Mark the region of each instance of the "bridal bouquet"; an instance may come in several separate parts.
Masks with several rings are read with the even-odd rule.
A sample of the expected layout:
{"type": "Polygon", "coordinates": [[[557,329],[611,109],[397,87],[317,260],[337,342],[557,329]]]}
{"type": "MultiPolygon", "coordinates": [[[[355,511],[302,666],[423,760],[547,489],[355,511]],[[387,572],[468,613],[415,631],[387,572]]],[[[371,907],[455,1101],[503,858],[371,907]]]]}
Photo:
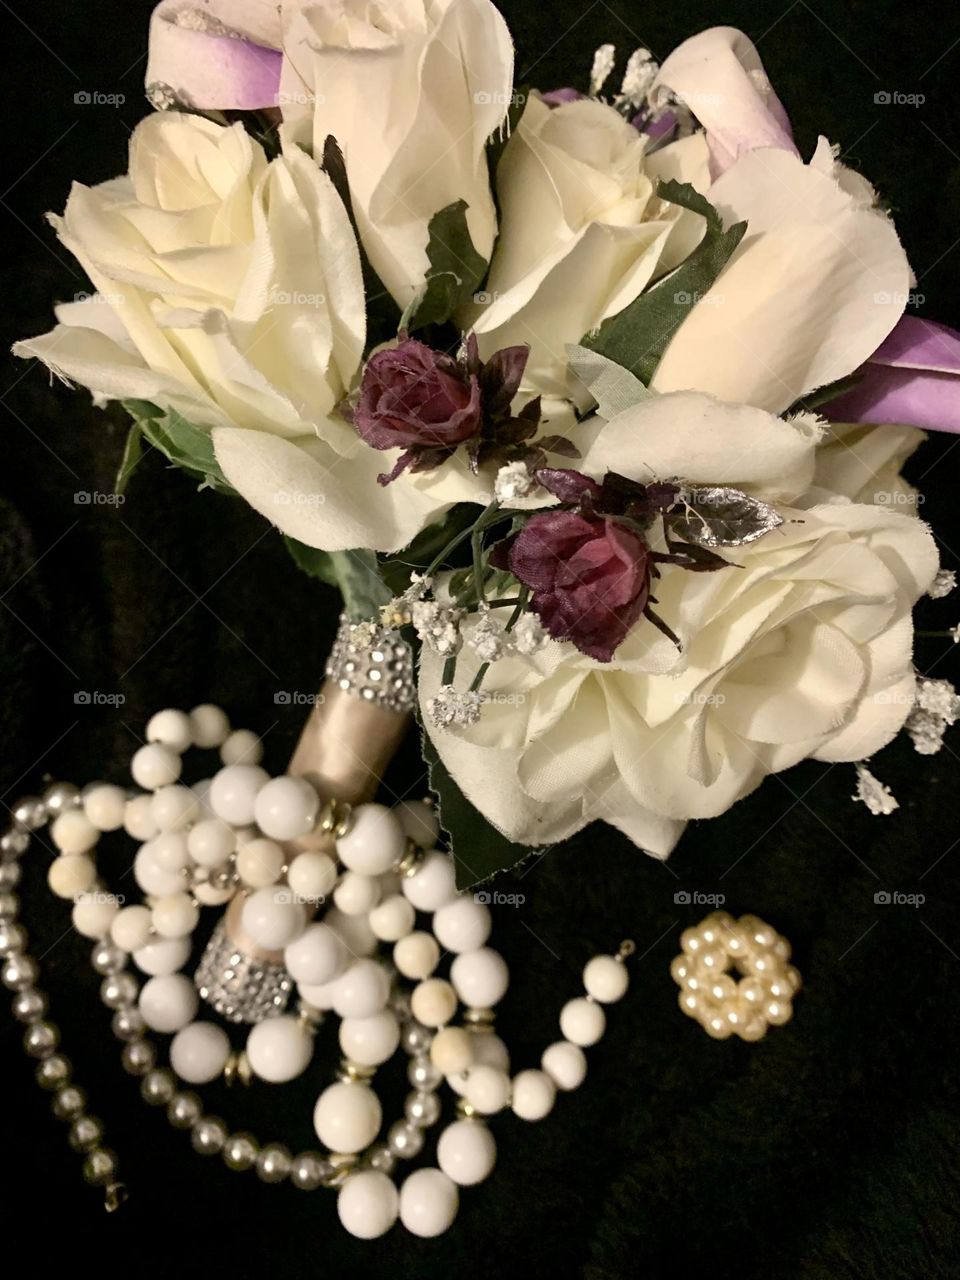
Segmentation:
{"type": "Polygon", "coordinates": [[[418,645],[418,709],[432,785],[466,885],[601,819],[659,858],[670,854],[688,820],[722,814],[766,777],[807,757],[858,764],[858,797],[879,813],[897,804],[864,763],[906,726],[920,751],[934,752],[960,704],[947,682],[918,679],[912,666],[913,605],[952,586],[900,469],[930,429],[960,431],[960,334],[905,314],[914,277],[893,223],[868,180],[844,166],[826,137],[804,157],[751,41],[727,27],[690,38],[658,66],[644,48],[619,65],[613,46],[599,48],[582,86],[545,91],[515,83],[511,35],[490,0],[162,0],[152,18],[146,92],[155,110],[133,132],[127,174],[93,188],[76,183],[54,227],[98,292],[58,308],[56,328],[15,348],[106,402],[120,401],[132,419],[118,486],[147,445],[217,492],[239,495],[280,530],[300,567],[341,589],[358,647],[394,632],[418,645]]]}

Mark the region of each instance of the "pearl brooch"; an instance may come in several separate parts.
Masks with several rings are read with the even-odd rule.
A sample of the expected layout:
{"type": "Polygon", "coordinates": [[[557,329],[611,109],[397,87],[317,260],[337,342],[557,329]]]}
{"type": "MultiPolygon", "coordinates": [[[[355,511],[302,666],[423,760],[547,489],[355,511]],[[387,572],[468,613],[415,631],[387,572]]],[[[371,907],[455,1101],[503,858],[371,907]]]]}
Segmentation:
{"type": "Polygon", "coordinates": [[[736,920],[726,912],[713,912],[695,928],[685,930],[681,936],[682,953],[671,962],[671,974],[680,988],[679,1003],[684,1013],[698,1021],[712,1038],[722,1040],[734,1035],[751,1043],[764,1037],[769,1026],[784,1025],[792,1017],[792,999],[801,986],[800,974],[790,963],[790,944],[775,929],[754,915],[745,915],[736,920]]]}

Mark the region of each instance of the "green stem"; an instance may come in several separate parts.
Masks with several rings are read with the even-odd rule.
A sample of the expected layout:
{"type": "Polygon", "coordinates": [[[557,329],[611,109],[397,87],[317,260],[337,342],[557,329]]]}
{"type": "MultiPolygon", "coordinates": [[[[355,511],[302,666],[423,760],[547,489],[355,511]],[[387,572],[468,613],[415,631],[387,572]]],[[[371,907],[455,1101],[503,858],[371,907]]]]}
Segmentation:
{"type": "Polygon", "coordinates": [[[431,577],[440,567],[452,552],[466,540],[473,537],[475,533],[483,530],[494,524],[499,520],[509,517],[511,513],[501,512],[498,502],[493,502],[483,511],[474,525],[463,530],[459,533],[449,542],[424,571],[424,577],[431,577]]]}
{"type": "Polygon", "coordinates": [[[470,692],[477,691],[480,687],[487,671],[490,665],[489,662],[483,662],[478,669],[470,686],[470,692]]]}

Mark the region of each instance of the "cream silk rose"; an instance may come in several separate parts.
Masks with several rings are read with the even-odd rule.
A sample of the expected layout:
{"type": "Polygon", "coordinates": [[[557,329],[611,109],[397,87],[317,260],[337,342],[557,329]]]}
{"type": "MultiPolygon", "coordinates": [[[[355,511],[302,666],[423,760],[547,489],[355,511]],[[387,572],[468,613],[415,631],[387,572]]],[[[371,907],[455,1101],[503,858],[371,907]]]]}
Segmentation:
{"type": "Polygon", "coordinates": [[[149,116],[131,137],[129,175],[96,187],[74,186],[63,217],[52,219],[62,241],[78,259],[99,292],[88,300],[59,307],[56,329],[16,346],[17,355],[39,357],[59,375],[84,385],[101,398],[147,400],[211,431],[218,464],[237,491],[283,532],[326,551],[368,546],[386,550],[403,546],[444,507],[444,499],[415,488],[380,490],[375,480],[384,462],[334,410],[359,371],[365,335],[365,309],[359,257],[350,221],[332,184],[307,155],[291,144],[271,163],[239,124],[226,128],[194,116],[172,113],[149,116]]]}
{"type": "Polygon", "coordinates": [[[327,136],[335,137],[345,158],[354,209],[364,247],[377,274],[402,308],[408,304],[421,286],[427,270],[428,224],[437,211],[462,198],[467,204],[466,220],[475,249],[486,259],[491,255],[497,224],[485,153],[487,140],[502,123],[512,98],[513,48],[508,29],[490,0],[340,0],[336,3],[305,4],[291,17],[284,39],[279,101],[285,121],[294,128],[297,139],[320,157],[327,136]]]}

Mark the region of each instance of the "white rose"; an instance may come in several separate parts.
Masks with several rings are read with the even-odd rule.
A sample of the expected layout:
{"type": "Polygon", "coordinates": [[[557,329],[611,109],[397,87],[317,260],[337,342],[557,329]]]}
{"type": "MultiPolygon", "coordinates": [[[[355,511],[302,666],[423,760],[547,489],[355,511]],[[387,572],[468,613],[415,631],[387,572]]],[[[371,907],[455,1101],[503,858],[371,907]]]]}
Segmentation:
{"type": "Polygon", "coordinates": [[[673,267],[694,248],[704,225],[699,217],[656,197],[657,180],[675,178],[703,188],[708,185],[706,143],[697,135],[645,156],[649,140],[611,107],[594,99],[577,100],[552,109],[534,93],[500,159],[495,180],[501,212],[501,232],[483,295],[459,317],[462,326],[475,328],[484,356],[503,346],[527,343],[532,347],[524,384],[547,395],[566,394],[566,344],[574,343],[631,302],[656,276],[673,267]]]}
{"type": "Polygon", "coordinates": [[[129,175],[96,187],[74,186],[62,218],[52,220],[64,245],[79,259],[99,293],[91,299],[58,308],[59,325],[47,335],[17,345],[16,354],[41,358],[57,373],[108,399],[138,399],[177,411],[197,426],[211,429],[217,459],[228,480],[257,510],[288,534],[312,546],[336,551],[365,545],[390,550],[404,545],[443,508],[443,500],[399,483],[384,492],[375,483],[385,458],[366,446],[334,409],[358,373],[365,337],[365,307],[358,249],[347,214],[331,182],[296,145],[268,164],[262,150],[238,124],[226,128],[198,117],[171,113],[146,117],[131,137],[129,175]]]}
{"type": "Polygon", "coordinates": [[[402,308],[421,287],[427,267],[428,221],[441,209],[461,198],[468,203],[467,222],[475,249],[489,259],[496,231],[496,215],[488,179],[485,145],[506,115],[512,94],[513,48],[506,24],[488,0],[342,0],[337,4],[312,4],[293,14],[284,38],[279,101],[285,120],[295,128],[297,138],[320,156],[327,136],[334,135],[344,154],[360,236],[375,271],[402,308]]]}
{"type": "MultiPolygon", "coordinates": [[[[493,824],[517,842],[535,844],[561,840],[595,819],[607,821],[657,857],[669,854],[688,819],[718,816],[763,780],[809,756],[829,762],[862,760],[887,743],[901,729],[914,697],[911,608],[933,581],[938,561],[934,540],[920,520],[882,507],[836,502],[806,510],[781,508],[786,524],[758,541],[728,554],[741,566],[701,575],[666,565],[657,586],[658,612],[682,640],[681,654],[647,622],[640,621],[607,665],[586,658],[569,645],[552,643],[533,659],[505,658],[491,667],[482,686],[491,696],[473,729],[431,732],[440,757],[468,798],[493,824]]],[[[424,708],[442,681],[443,660],[424,650],[419,694],[424,708]]],[[[473,673],[473,651],[464,649],[456,684],[466,688],[473,673]]]]}

